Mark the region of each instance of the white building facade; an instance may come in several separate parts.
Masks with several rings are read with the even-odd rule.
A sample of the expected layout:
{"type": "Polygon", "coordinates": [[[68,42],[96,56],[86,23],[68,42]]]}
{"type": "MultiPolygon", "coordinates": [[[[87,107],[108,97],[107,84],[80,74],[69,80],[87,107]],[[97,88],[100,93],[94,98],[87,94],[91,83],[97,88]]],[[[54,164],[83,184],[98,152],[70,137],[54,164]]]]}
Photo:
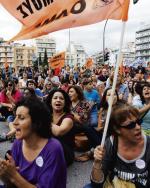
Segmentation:
{"type": "Polygon", "coordinates": [[[72,67],[76,65],[83,66],[85,64],[87,57],[87,55],[83,46],[81,45],[76,44],[73,42],[72,41],[66,51],[66,59],[65,57],[66,61],[65,64],[70,66],[72,67]]]}
{"type": "Polygon", "coordinates": [[[135,41],[136,45],[136,59],[145,60],[143,61],[150,62],[150,25],[142,25],[138,30],[137,32],[136,30],[136,37],[135,41]]]}
{"type": "Polygon", "coordinates": [[[46,49],[47,55],[48,59],[49,58],[56,54],[56,41],[54,39],[47,37],[49,36],[43,36],[45,37],[40,37],[36,39],[35,38],[36,48],[36,55],[38,58],[41,54],[41,59],[43,60],[44,58],[44,54],[46,49]]]}

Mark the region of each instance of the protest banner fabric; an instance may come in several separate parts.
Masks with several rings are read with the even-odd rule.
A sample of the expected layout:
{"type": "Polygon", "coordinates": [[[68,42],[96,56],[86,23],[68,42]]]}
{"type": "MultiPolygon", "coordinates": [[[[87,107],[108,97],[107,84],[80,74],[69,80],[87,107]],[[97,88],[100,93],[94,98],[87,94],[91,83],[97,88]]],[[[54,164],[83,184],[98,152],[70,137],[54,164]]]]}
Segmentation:
{"type": "Polygon", "coordinates": [[[102,21],[106,19],[111,19],[127,21],[129,4],[130,0],[90,0],[11,0],[11,4],[9,0],[0,0],[0,3],[6,8],[9,13],[22,23],[22,28],[20,32],[14,37],[10,40],[20,40],[33,38],[63,29],[69,28],[86,25],[96,23],[102,21]]]}
{"type": "Polygon", "coordinates": [[[85,65],[87,69],[92,67],[93,63],[93,62],[92,58],[88,58],[85,64],[85,65]]]}
{"type": "Polygon", "coordinates": [[[63,53],[60,53],[56,55],[49,59],[49,66],[53,69],[60,68],[64,67],[65,63],[65,52],[61,52],[63,53]]]}

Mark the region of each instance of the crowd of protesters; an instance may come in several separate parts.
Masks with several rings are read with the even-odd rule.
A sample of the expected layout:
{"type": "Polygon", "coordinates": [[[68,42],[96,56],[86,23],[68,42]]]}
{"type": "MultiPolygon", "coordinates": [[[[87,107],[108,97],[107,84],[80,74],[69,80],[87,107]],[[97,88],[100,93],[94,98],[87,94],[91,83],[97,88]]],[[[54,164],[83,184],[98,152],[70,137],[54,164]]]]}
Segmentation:
{"type": "Polygon", "coordinates": [[[141,66],[136,68],[130,67],[125,67],[119,71],[115,93],[113,99],[113,107],[106,139],[105,150],[100,146],[108,108],[111,93],[114,74],[114,68],[104,65],[89,68],[76,66],[72,68],[68,65],[61,69],[57,68],[54,70],[45,66],[40,68],[26,67],[18,68],[18,71],[11,67],[11,71],[0,70],[0,121],[7,121],[10,131],[6,134],[1,133],[0,142],[8,140],[14,142],[11,150],[6,155],[6,159],[0,159],[0,179],[6,184],[2,187],[14,187],[30,188],[39,187],[49,188],[66,187],[66,174],[67,166],[71,165],[75,160],[83,162],[94,158],[94,161],[91,176],[91,183],[85,186],[91,188],[112,186],[124,188],[125,186],[136,188],[150,187],[150,102],[150,64],[145,68],[141,66]],[[79,155],[75,155],[75,150],[80,150],[85,153],[79,155]]]}

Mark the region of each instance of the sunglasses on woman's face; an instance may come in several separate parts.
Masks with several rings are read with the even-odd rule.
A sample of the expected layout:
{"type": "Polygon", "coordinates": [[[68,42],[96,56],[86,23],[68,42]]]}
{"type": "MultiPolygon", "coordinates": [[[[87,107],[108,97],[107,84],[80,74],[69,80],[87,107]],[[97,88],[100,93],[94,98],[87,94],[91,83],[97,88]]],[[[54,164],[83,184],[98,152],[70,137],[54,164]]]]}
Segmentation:
{"type": "Polygon", "coordinates": [[[10,87],[14,85],[10,84],[8,84],[9,87],[10,85],[10,87]]]}
{"type": "Polygon", "coordinates": [[[119,126],[120,128],[129,129],[134,129],[138,123],[139,127],[143,121],[142,119],[138,119],[138,120],[131,122],[128,124],[124,126],[119,126]]]}

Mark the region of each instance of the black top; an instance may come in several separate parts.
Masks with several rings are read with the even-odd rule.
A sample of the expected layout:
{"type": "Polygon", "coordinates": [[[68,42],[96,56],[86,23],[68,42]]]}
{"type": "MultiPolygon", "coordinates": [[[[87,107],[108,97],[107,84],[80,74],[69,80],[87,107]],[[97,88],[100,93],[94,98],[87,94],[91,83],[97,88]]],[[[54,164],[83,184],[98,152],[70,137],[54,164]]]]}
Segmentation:
{"type": "MultiPolygon", "coordinates": [[[[127,181],[129,181],[135,184],[136,188],[150,188],[150,137],[144,135],[144,145],[142,153],[136,158],[132,160],[127,160],[125,159],[117,153],[117,155],[115,158],[113,151],[113,139],[114,138],[110,137],[106,140],[105,146],[106,150],[104,158],[102,162],[102,166],[104,174],[104,180],[105,180],[110,170],[112,171],[113,177],[116,176],[121,179],[127,181]]],[[[100,186],[101,188],[104,182],[100,184],[99,183],[100,186]]]]}

